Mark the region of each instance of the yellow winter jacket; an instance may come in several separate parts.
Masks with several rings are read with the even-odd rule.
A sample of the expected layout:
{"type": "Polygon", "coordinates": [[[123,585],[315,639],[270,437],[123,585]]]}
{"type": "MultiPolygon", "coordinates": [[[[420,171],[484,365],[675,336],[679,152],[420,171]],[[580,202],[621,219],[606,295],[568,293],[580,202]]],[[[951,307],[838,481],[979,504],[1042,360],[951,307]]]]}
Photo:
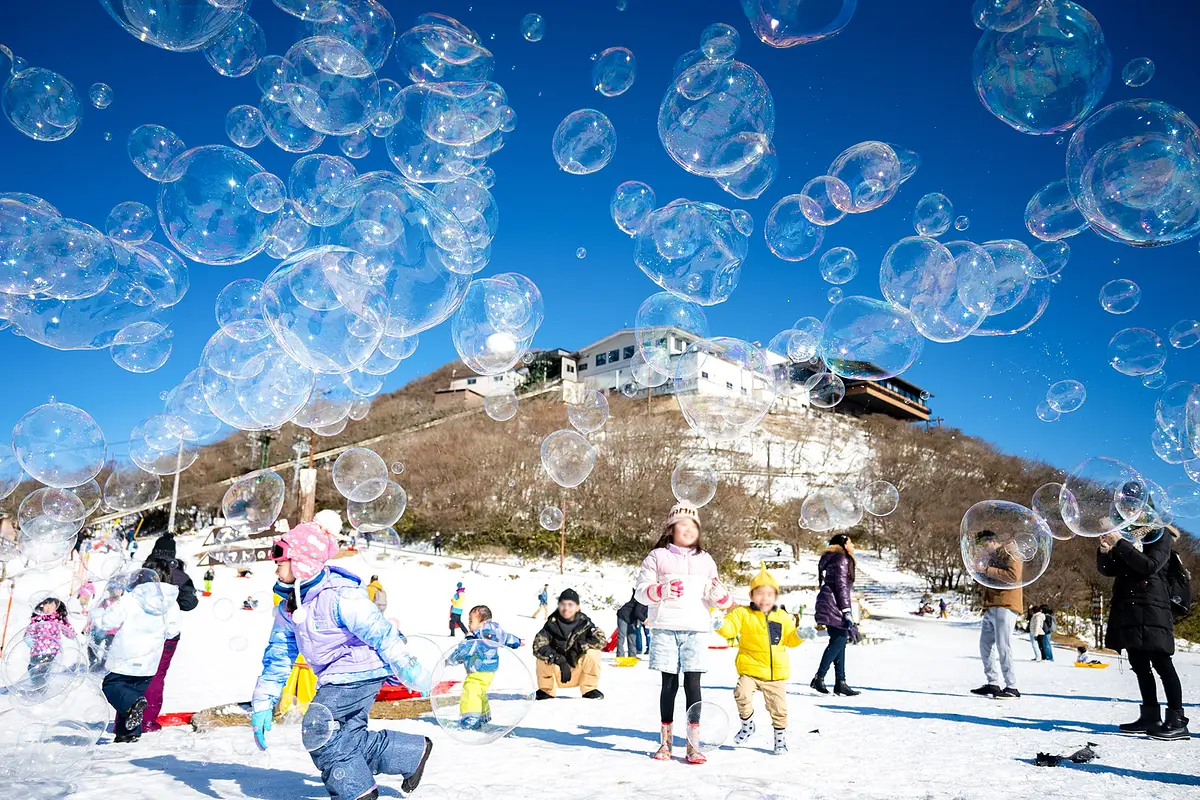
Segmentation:
{"type": "Polygon", "coordinates": [[[371,601],[374,602],[376,593],[378,590],[382,589],[382,584],[378,581],[372,581],[367,585],[366,590],[371,601]]]}
{"type": "Polygon", "coordinates": [[[739,675],[745,675],[765,681],[787,680],[790,675],[789,659],[786,648],[801,645],[793,618],[786,612],[776,609],[765,614],[752,604],[748,607],[738,606],[726,615],[724,623],[717,632],[722,638],[739,640],[736,668],[739,675]]]}

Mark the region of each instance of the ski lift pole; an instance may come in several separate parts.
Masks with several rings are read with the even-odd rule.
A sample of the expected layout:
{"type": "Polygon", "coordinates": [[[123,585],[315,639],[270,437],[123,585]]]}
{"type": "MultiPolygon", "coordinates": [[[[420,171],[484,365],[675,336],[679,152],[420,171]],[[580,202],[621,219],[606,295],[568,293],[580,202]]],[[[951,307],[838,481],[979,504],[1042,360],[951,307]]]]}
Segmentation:
{"type": "Polygon", "coordinates": [[[2,633],[0,631],[0,655],[2,655],[6,644],[7,629],[9,624],[15,591],[15,579],[9,579],[9,596],[2,633]]]}
{"type": "Polygon", "coordinates": [[[181,438],[178,449],[177,454],[176,468],[174,478],[169,515],[167,530],[169,534],[174,535],[179,485],[184,443],[181,438]]]}

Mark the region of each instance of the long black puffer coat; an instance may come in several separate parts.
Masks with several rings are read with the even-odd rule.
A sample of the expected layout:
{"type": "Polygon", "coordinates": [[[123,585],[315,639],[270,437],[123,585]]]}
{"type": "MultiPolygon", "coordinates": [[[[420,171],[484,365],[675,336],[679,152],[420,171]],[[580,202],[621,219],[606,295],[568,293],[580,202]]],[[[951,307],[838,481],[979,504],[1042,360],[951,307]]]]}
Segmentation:
{"type": "Polygon", "coordinates": [[[1164,569],[1171,554],[1171,534],[1164,534],[1158,541],[1145,545],[1140,553],[1129,541],[1123,539],[1108,553],[1098,552],[1097,565],[1101,574],[1115,579],[1111,601],[1106,643],[1109,648],[1117,651],[1134,649],[1157,653],[1173,654],[1175,650],[1174,623],[1164,569]]]}

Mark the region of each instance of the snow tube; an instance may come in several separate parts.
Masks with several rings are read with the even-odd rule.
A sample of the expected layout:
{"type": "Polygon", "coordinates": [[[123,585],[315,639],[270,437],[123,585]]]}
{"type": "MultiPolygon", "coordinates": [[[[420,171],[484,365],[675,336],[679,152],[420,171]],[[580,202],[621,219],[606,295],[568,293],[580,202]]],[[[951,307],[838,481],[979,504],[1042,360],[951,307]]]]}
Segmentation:
{"type": "Polygon", "coordinates": [[[614,661],[614,667],[632,667],[636,666],[640,663],[640,659],[637,657],[617,657],[614,661]]]}
{"type": "Polygon", "coordinates": [[[1101,669],[1108,668],[1109,664],[1107,663],[1078,663],[1078,662],[1074,664],[1075,667],[1084,668],[1101,669]]]}

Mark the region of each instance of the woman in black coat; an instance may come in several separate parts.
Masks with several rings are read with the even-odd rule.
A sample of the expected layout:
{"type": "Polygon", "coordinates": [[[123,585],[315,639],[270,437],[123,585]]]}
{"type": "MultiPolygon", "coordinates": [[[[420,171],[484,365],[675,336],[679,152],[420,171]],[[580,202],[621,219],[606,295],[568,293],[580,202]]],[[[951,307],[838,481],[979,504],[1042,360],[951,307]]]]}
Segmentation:
{"type": "Polygon", "coordinates": [[[1167,740],[1190,738],[1184,713],[1181,684],[1172,659],[1175,649],[1174,622],[1164,570],[1171,555],[1171,535],[1165,533],[1156,541],[1144,544],[1140,551],[1117,532],[1100,537],[1097,565],[1101,575],[1114,578],[1106,643],[1110,649],[1127,652],[1130,665],[1137,678],[1142,700],[1141,711],[1138,721],[1120,725],[1122,732],[1147,733],[1151,738],[1167,740]],[[1167,700],[1166,722],[1161,722],[1154,672],[1162,681],[1167,700]]]}

